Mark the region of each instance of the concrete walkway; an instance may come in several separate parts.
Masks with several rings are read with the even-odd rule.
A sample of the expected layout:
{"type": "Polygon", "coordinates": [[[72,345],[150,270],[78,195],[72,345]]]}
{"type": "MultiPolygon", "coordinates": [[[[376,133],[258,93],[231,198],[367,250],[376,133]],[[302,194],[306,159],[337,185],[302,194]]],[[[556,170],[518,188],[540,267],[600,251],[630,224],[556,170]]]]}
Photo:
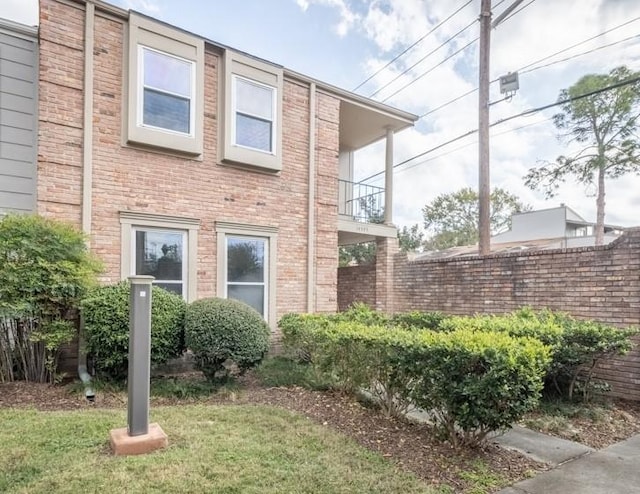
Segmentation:
{"type": "Polygon", "coordinates": [[[538,433],[516,426],[505,434],[494,439],[500,446],[518,451],[537,460],[553,465],[553,469],[499,491],[499,494],[640,494],[640,434],[601,450],[594,450],[583,445],[538,433]]]}
{"type": "MultiPolygon", "coordinates": [[[[501,490],[496,494],[640,494],[640,434],[601,450],[596,450],[581,444],[530,430],[517,425],[505,433],[490,439],[504,448],[516,451],[535,460],[550,465],[552,469],[501,490]]],[[[408,413],[409,418],[419,421],[429,421],[429,414],[420,410],[415,410],[408,413]]]]}

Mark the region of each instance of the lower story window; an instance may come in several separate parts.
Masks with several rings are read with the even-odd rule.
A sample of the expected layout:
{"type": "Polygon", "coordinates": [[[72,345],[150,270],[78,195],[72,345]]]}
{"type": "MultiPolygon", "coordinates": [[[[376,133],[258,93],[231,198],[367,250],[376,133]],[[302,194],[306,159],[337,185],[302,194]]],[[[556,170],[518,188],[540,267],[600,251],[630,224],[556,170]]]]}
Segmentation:
{"type": "Polygon", "coordinates": [[[254,225],[223,221],[216,221],[215,226],[217,237],[217,292],[218,296],[242,301],[253,308],[264,317],[270,326],[275,328],[277,324],[276,301],[277,293],[276,289],[277,281],[277,227],[254,225]]]}
{"type": "Polygon", "coordinates": [[[268,239],[264,238],[237,236],[226,236],[226,243],[227,270],[226,277],[226,297],[241,301],[249,305],[266,318],[268,303],[268,239]]]}
{"type": "Polygon", "coordinates": [[[187,262],[185,258],[186,248],[186,232],[155,229],[134,228],[135,234],[133,238],[134,245],[132,250],[135,254],[133,258],[132,274],[139,275],[150,275],[155,277],[153,284],[184,297],[185,293],[186,271],[187,262]]]}
{"type": "Polygon", "coordinates": [[[126,279],[132,275],[149,275],[155,277],[154,284],[179,295],[190,302],[197,298],[197,281],[198,233],[200,220],[196,218],[189,218],[130,211],[120,211],[121,235],[121,278],[126,279]]]}

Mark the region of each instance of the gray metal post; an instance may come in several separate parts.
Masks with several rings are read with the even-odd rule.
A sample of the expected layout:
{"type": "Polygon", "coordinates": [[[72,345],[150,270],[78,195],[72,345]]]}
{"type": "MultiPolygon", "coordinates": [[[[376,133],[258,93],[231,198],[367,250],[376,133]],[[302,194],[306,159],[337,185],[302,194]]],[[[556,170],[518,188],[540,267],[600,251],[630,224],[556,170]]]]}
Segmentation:
{"type": "Polygon", "coordinates": [[[131,284],[130,307],[130,328],[128,366],[128,436],[136,436],[148,433],[149,425],[150,366],[150,345],[152,286],[153,276],[130,276],[129,280],[131,284]]]}

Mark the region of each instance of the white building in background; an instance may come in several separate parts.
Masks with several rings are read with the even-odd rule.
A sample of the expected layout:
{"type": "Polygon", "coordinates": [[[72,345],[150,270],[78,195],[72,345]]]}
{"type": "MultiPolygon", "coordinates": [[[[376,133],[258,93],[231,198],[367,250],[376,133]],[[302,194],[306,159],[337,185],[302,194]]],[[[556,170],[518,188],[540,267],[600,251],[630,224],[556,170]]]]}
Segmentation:
{"type": "MultiPolygon", "coordinates": [[[[587,221],[567,205],[562,204],[558,207],[514,214],[511,219],[511,230],[492,236],[491,244],[526,243],[536,241],[546,241],[543,248],[562,248],[579,247],[595,245],[595,223],[587,221]]],[[[605,235],[604,244],[609,243],[618,237],[623,232],[623,227],[604,224],[605,235]]]]}

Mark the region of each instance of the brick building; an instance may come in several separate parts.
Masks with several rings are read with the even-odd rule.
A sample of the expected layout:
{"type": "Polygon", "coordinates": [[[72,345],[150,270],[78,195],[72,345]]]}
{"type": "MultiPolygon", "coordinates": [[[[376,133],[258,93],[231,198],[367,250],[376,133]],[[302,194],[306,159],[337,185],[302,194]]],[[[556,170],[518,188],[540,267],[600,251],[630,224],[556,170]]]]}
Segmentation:
{"type": "MultiPolygon", "coordinates": [[[[39,33],[38,148],[35,209],[38,213],[72,222],[88,234],[91,248],[106,264],[102,281],[110,284],[133,274],[152,274],[158,284],[191,300],[209,296],[236,297],[255,307],[274,327],[279,316],[290,311],[336,311],[338,244],[366,240],[377,240],[382,253],[395,242],[396,230],[391,224],[391,207],[385,210],[385,225],[369,225],[358,221],[351,205],[360,203],[353,180],[354,150],[386,138],[386,191],[375,191],[391,205],[393,134],[414,124],[417,117],[326,84],[134,12],[126,11],[97,0],[41,0],[39,33]]],[[[380,258],[379,268],[386,271],[393,247],[380,258]]]]}

